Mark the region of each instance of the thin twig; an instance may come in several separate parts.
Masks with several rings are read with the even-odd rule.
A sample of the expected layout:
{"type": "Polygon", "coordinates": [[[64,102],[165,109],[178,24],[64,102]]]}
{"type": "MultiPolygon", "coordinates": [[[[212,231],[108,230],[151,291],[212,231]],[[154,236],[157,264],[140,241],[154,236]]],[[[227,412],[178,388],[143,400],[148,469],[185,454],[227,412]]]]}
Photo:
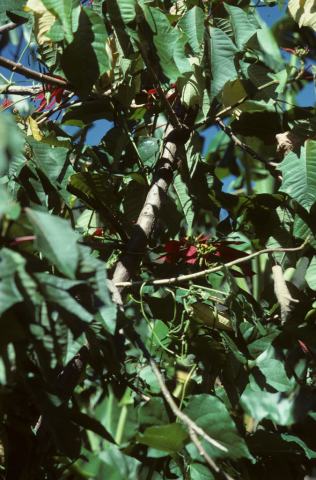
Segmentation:
{"type": "Polygon", "coordinates": [[[264,157],[257,153],[250,147],[242,142],[236,137],[231,129],[226,125],[224,123],[219,117],[215,117],[215,121],[226,134],[227,135],[233,140],[235,144],[248,153],[254,158],[259,161],[267,165],[274,167],[278,166],[279,164],[268,160],[264,157]]]}
{"type": "Polygon", "coordinates": [[[27,19],[23,19],[18,23],[11,22],[4,25],[0,27],[0,35],[7,31],[13,30],[13,29],[17,28],[28,21],[27,19]]]}
{"type": "Polygon", "coordinates": [[[21,64],[16,63],[3,57],[0,57],[0,66],[1,66],[11,71],[16,72],[26,77],[42,83],[48,84],[51,86],[58,87],[72,91],[74,91],[74,87],[68,83],[64,81],[35,71],[25,67],[21,64]]]}
{"type": "Polygon", "coordinates": [[[196,446],[200,455],[204,458],[213,470],[217,473],[222,473],[228,480],[233,480],[223,472],[209,456],[202,445],[197,436],[198,435],[217,448],[225,452],[229,451],[224,446],[209,436],[209,435],[184,413],[179,409],[172,397],[164,381],[161,373],[156,363],[143,343],[139,335],[135,331],[135,339],[139,347],[148,361],[152,371],[156,377],[161,391],[166,401],[177,418],[188,426],[191,440],[196,446]]]}
{"type": "MultiPolygon", "coordinates": [[[[171,284],[188,281],[195,278],[200,277],[223,270],[224,269],[250,260],[262,254],[276,252],[285,252],[298,251],[302,250],[309,241],[311,236],[308,236],[304,243],[300,247],[294,248],[272,248],[259,251],[254,253],[247,256],[216,267],[191,274],[174,277],[167,279],[154,280],[150,281],[146,281],[146,285],[160,285],[171,284]]],[[[128,287],[141,285],[145,282],[141,281],[134,282],[122,282],[114,283],[118,287],[128,287]]]]}

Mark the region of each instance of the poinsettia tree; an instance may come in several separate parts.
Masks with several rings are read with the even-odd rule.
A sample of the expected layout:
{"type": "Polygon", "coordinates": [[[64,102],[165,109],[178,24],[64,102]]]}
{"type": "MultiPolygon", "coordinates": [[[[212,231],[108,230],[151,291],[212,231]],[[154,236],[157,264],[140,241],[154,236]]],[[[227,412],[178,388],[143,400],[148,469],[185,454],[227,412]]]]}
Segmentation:
{"type": "Polygon", "coordinates": [[[284,7],[284,0],[259,2],[194,0],[173,2],[158,0],[1,0],[0,7],[1,28],[1,65],[0,210],[0,417],[0,477],[7,480],[26,479],[221,479],[312,478],[315,474],[316,376],[316,139],[315,94],[307,107],[300,107],[295,97],[307,86],[316,85],[315,15],[313,2],[293,0],[271,29],[260,19],[258,8],[284,7]],[[107,119],[109,127],[97,145],[91,145],[90,128],[107,119]],[[213,126],[206,139],[200,133],[213,126]]]}

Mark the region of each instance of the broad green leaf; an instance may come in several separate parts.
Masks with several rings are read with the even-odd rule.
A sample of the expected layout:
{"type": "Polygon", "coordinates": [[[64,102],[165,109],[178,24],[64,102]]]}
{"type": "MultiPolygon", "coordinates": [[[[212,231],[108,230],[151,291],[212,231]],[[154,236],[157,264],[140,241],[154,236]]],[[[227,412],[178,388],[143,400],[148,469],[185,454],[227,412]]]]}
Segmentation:
{"type": "Polygon", "coordinates": [[[240,51],[244,50],[248,41],[256,34],[257,30],[254,26],[252,22],[249,22],[247,14],[239,7],[232,6],[225,3],[225,8],[228,12],[230,16],[230,20],[232,24],[235,40],[237,47],[240,51]]]}
{"type": "Polygon", "coordinates": [[[93,86],[99,77],[106,71],[111,69],[110,61],[105,47],[108,36],[103,20],[89,8],[83,7],[80,13],[78,28],[74,35],[74,40],[65,50],[61,58],[61,65],[66,75],[68,81],[74,85],[79,96],[85,100],[90,93],[93,86]]]}
{"type": "Polygon", "coordinates": [[[244,322],[240,324],[239,328],[247,344],[249,352],[253,358],[257,358],[258,356],[269,348],[272,342],[280,333],[276,326],[273,325],[269,326],[265,326],[261,333],[258,328],[248,322],[244,322]]]}
{"type": "Polygon", "coordinates": [[[43,0],[43,3],[47,9],[55,15],[59,19],[64,35],[65,39],[68,44],[72,42],[74,37],[72,29],[72,17],[78,17],[80,8],[80,4],[78,0],[43,0]]]}
{"type": "Polygon", "coordinates": [[[177,174],[174,179],[173,186],[177,196],[180,202],[187,224],[188,230],[188,235],[192,231],[192,227],[195,213],[193,209],[193,201],[188,193],[188,189],[185,183],[182,178],[181,174],[177,174]]]}
{"type": "Polygon", "coordinates": [[[185,51],[184,46],[188,40],[188,36],[177,29],[171,27],[165,15],[161,11],[154,8],[145,6],[144,9],[147,23],[148,22],[146,39],[149,43],[150,49],[151,62],[159,68],[157,72],[159,78],[162,83],[166,83],[164,76],[170,79],[170,82],[175,82],[179,76],[192,70],[189,62],[185,55],[185,51]]]}
{"type": "Polygon", "coordinates": [[[234,79],[237,75],[234,62],[234,57],[238,50],[232,41],[224,32],[217,28],[211,28],[211,39],[209,36],[207,30],[204,36],[205,50],[203,60],[203,64],[206,77],[206,87],[209,97],[210,104],[222,89],[227,81],[234,79]]]}
{"type": "Polygon", "coordinates": [[[190,58],[189,61],[192,67],[194,72],[192,74],[191,72],[184,74],[184,76],[178,80],[177,85],[178,88],[181,93],[181,100],[182,104],[188,108],[190,107],[195,108],[196,105],[202,105],[205,86],[205,79],[203,69],[199,64],[198,59],[194,58],[190,58]]]}
{"type": "MultiPolygon", "coordinates": [[[[206,394],[198,394],[190,398],[187,406],[184,410],[185,413],[213,439],[220,443],[227,451],[222,450],[202,439],[203,447],[213,460],[230,457],[228,458],[236,460],[243,457],[250,459],[252,458],[243,439],[238,434],[236,427],[225,406],[217,397],[206,394]]],[[[192,443],[186,447],[193,459],[201,461],[201,457],[192,443]]]]}
{"type": "Polygon", "coordinates": [[[19,291],[16,284],[15,279],[15,275],[17,270],[21,267],[25,267],[26,260],[18,253],[12,251],[8,249],[3,249],[0,254],[1,263],[0,264],[0,316],[8,309],[13,305],[19,302],[23,302],[23,297],[19,291]]]}
{"type": "Polygon", "coordinates": [[[80,259],[80,270],[87,280],[87,282],[91,287],[98,300],[97,305],[100,315],[100,319],[99,319],[106,331],[113,335],[114,335],[116,328],[116,323],[117,307],[110,297],[106,268],[106,264],[98,259],[91,257],[91,249],[85,246],[79,245],[80,259]]]}
{"type": "Polygon", "coordinates": [[[296,151],[290,152],[284,159],[278,167],[282,174],[283,179],[280,191],[288,194],[309,212],[310,212],[311,206],[315,203],[316,191],[316,142],[313,140],[305,142],[305,147],[301,147],[300,152],[296,151]]]}
{"type": "Polygon", "coordinates": [[[27,140],[31,147],[35,157],[37,166],[47,177],[55,187],[57,182],[65,188],[66,188],[70,176],[75,173],[67,157],[69,152],[68,148],[61,147],[51,148],[51,146],[45,143],[40,142],[32,138],[28,137],[27,140]]]}
{"type": "Polygon", "coordinates": [[[300,446],[305,452],[309,460],[310,459],[316,458],[316,452],[307,447],[306,443],[299,438],[299,437],[292,435],[285,434],[281,434],[282,439],[287,442],[294,442],[300,446]]]}
{"type": "Polygon", "coordinates": [[[316,290],[316,258],[314,255],[309,265],[305,275],[305,278],[307,282],[309,287],[314,290],[316,290]]]}
{"type": "Polygon", "coordinates": [[[182,449],[184,440],[188,437],[188,433],[183,429],[179,423],[172,423],[172,424],[161,426],[155,426],[149,427],[145,429],[144,433],[138,432],[136,436],[137,441],[142,444],[147,445],[158,450],[169,452],[175,452],[182,449]]]}
{"type": "MultiPolygon", "coordinates": [[[[267,383],[280,392],[285,392],[290,390],[293,386],[292,382],[291,382],[286,374],[283,363],[281,361],[274,359],[269,359],[262,362],[257,363],[257,366],[261,372],[265,377],[267,383]]],[[[252,373],[252,371],[249,372],[252,373]]]]}
{"type": "Polygon", "coordinates": [[[34,245],[47,259],[57,266],[58,269],[67,276],[74,279],[78,263],[79,255],[77,243],[80,237],[73,231],[66,220],[53,215],[35,211],[30,209],[26,209],[27,216],[34,228],[36,237],[34,245]]]}
{"type": "Polygon", "coordinates": [[[119,202],[119,198],[115,194],[112,189],[107,186],[106,185],[109,179],[109,175],[90,172],[82,172],[73,175],[71,179],[70,184],[77,190],[76,195],[80,198],[85,202],[89,204],[89,198],[101,204],[105,205],[109,209],[113,208],[118,207],[119,202]],[[83,195],[79,195],[81,191],[83,195]]]}
{"type": "MultiPolygon", "coordinates": [[[[76,286],[85,283],[83,282],[70,280],[61,278],[55,275],[43,274],[37,273],[36,277],[40,282],[46,292],[45,297],[56,304],[62,307],[66,310],[75,315],[84,322],[90,323],[93,319],[93,315],[86,310],[80,303],[75,300],[68,290],[76,286]]],[[[66,359],[66,363],[73,357],[76,352],[73,351],[66,359]]],[[[79,348],[82,346],[81,343],[79,348]]]]}
{"type": "Polygon", "coordinates": [[[195,54],[200,53],[200,49],[204,34],[204,23],[205,15],[202,9],[199,7],[194,6],[194,7],[187,11],[184,16],[181,17],[177,25],[188,35],[188,42],[192,49],[195,54]]]}
{"type": "Polygon", "coordinates": [[[190,138],[186,144],[185,146],[186,150],[186,154],[187,162],[189,173],[190,178],[192,178],[201,159],[200,137],[198,133],[196,131],[191,134],[190,138]]]}
{"type": "Polygon", "coordinates": [[[136,222],[143,207],[147,194],[148,190],[147,186],[141,184],[135,180],[133,180],[128,184],[127,188],[122,191],[123,196],[122,209],[129,222],[136,222]]]}
{"type": "Polygon", "coordinates": [[[240,399],[240,404],[247,414],[259,421],[265,418],[269,419],[280,425],[289,425],[295,422],[299,417],[302,418],[306,415],[306,409],[302,409],[300,413],[298,414],[295,404],[295,398],[282,396],[282,393],[270,393],[262,391],[254,391],[249,384],[240,399]]]}
{"type": "MultiPolygon", "coordinates": [[[[268,74],[271,73],[269,69],[256,63],[250,65],[247,69],[247,73],[249,78],[252,82],[257,88],[262,87],[266,85],[272,81],[268,74]]],[[[265,100],[263,101],[267,103],[271,100],[278,98],[278,93],[276,92],[277,84],[274,84],[262,89],[256,93],[254,99],[257,101],[265,100]]],[[[279,128],[278,133],[281,132],[279,128]]]]}
{"type": "Polygon", "coordinates": [[[142,405],[138,412],[138,420],[140,424],[145,425],[165,425],[169,423],[169,419],[163,399],[160,397],[154,397],[142,405]]]}
{"type": "Polygon", "coordinates": [[[201,463],[193,462],[190,466],[190,474],[191,480],[214,480],[214,477],[209,468],[202,464],[201,463]]]}

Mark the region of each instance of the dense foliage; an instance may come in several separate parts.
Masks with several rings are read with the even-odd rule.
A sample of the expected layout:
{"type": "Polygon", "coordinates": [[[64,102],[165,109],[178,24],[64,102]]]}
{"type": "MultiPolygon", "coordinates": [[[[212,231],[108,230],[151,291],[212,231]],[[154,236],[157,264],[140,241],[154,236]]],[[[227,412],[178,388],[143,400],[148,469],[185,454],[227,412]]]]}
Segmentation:
{"type": "Polygon", "coordinates": [[[316,139],[315,95],[307,108],[298,107],[295,96],[309,83],[316,83],[315,14],[312,1],[291,0],[281,19],[270,30],[258,15],[258,8],[284,7],[284,0],[262,2],[191,0],[171,3],[167,0],[60,0],[0,0],[0,48],[12,53],[0,58],[9,78],[2,75],[0,129],[0,419],[0,479],[89,479],[134,480],[235,478],[249,480],[272,479],[302,479],[315,474],[316,442],[316,398],[314,380],[316,369],[316,139]],[[112,124],[97,146],[88,144],[90,128],[103,118],[112,124]],[[199,132],[214,124],[213,137],[206,144],[199,132]]]}

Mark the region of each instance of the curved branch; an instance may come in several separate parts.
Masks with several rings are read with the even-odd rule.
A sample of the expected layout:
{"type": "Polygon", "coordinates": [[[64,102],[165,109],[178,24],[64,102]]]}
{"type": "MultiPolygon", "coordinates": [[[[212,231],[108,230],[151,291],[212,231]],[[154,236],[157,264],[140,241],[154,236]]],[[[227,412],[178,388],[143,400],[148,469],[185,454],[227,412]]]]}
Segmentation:
{"type": "MultiPolygon", "coordinates": [[[[310,237],[309,235],[301,246],[296,248],[272,248],[259,251],[244,257],[219,266],[191,274],[174,277],[167,279],[154,280],[146,282],[146,285],[167,285],[187,281],[213,273],[215,273],[224,269],[232,266],[237,265],[250,260],[262,254],[268,253],[279,252],[289,252],[298,251],[302,250],[309,241],[310,237]]],[[[135,282],[121,282],[115,283],[116,286],[121,288],[126,287],[138,286],[143,284],[143,281],[137,281],[135,282]]]]}

